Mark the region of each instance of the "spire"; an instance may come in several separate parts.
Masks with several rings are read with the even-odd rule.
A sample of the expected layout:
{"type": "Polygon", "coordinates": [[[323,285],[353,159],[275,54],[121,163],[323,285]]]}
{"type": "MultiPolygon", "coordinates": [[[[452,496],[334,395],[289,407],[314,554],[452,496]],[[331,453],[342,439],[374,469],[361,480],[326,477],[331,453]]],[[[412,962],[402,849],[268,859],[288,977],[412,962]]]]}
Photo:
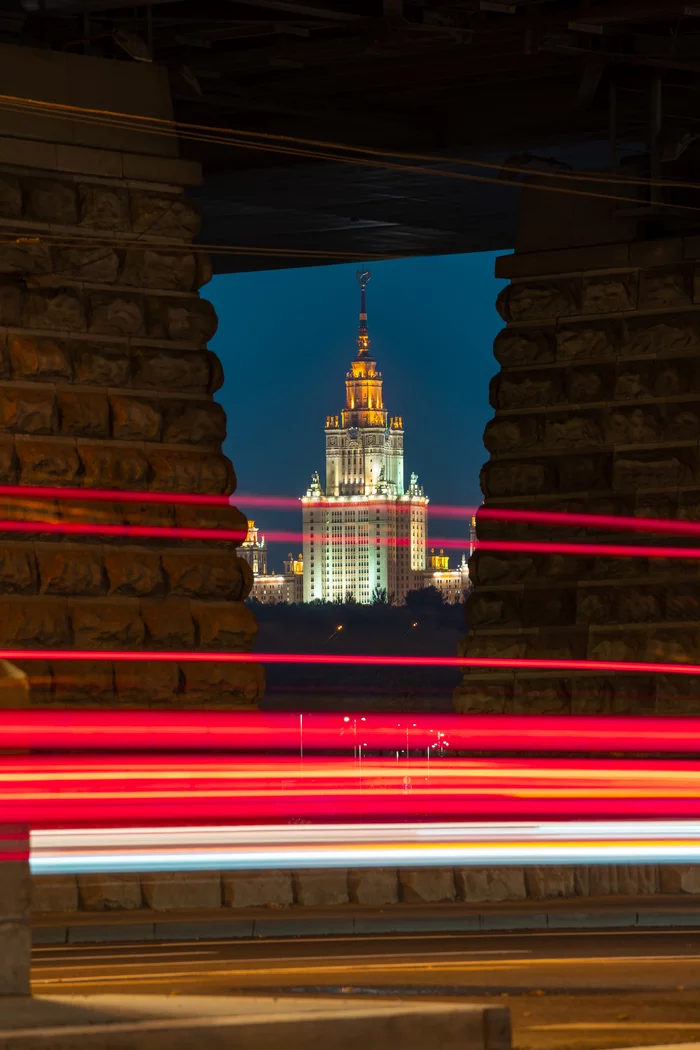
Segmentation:
{"type": "Polygon", "coordinates": [[[370,342],[367,323],[366,294],[366,286],[370,279],[370,270],[362,269],[357,271],[356,276],[361,289],[361,296],[359,322],[357,342],[358,348],[358,357],[368,353],[370,342]]]}

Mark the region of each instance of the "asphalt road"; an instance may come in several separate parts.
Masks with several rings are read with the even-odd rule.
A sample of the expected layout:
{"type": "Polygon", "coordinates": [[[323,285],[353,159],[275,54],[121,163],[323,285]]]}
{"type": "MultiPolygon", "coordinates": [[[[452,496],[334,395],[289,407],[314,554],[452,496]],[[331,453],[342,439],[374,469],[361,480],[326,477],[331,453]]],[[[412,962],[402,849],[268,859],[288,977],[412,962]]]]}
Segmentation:
{"type": "Polygon", "coordinates": [[[514,1045],[523,1050],[581,1050],[700,1040],[700,930],[611,930],[470,934],[388,935],[245,941],[210,941],[43,947],[34,948],[33,988],[35,993],[89,994],[98,992],[232,994],[252,993],[412,996],[419,994],[441,999],[462,996],[474,1001],[497,996],[510,1004],[514,1025],[514,1045]]]}

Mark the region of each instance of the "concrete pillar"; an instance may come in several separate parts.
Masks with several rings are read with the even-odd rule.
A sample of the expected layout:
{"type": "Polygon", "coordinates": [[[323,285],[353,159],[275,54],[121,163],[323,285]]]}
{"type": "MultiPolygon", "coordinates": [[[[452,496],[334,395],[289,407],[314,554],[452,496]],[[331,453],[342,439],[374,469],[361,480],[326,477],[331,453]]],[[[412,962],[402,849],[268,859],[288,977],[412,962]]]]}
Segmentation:
{"type": "Polygon", "coordinates": [[[24,826],[0,824],[0,996],[8,995],[13,996],[29,994],[29,978],[31,943],[31,934],[29,924],[29,848],[28,829],[24,826]]]}
{"type": "MultiPolygon", "coordinates": [[[[531,189],[524,192],[515,254],[498,259],[497,275],[510,279],[497,304],[506,326],[496,338],[494,352],[500,367],[489,394],[495,413],[484,434],[489,459],[480,475],[486,506],[700,520],[700,237],[664,231],[662,213],[647,228],[639,214],[624,214],[612,200],[591,200],[531,189]]],[[[469,632],[461,650],[466,656],[700,662],[700,561],[688,561],[487,552],[477,552],[470,563],[474,589],[465,609],[469,632]]],[[[690,677],[655,675],[467,672],[454,700],[458,711],[696,713],[700,710],[698,682],[690,677]]],[[[679,542],[668,537],[480,522],[477,538],[661,543],[679,542]]]]}
{"type": "MultiPolygon", "coordinates": [[[[214,309],[198,292],[211,275],[207,256],[187,249],[200,228],[199,215],[185,192],[202,179],[198,164],[180,159],[173,137],[3,109],[0,122],[0,484],[49,485],[187,493],[230,494],[236,486],[232,465],[220,450],[226,427],[225,414],[212,397],[223,383],[221,365],[206,344],[217,328],[214,309]]],[[[250,650],[256,633],[256,623],[244,603],[253,581],[231,542],[134,541],[13,534],[0,540],[0,648],[179,649],[250,650]]],[[[26,663],[34,704],[256,706],[263,684],[260,667],[178,662],[150,664],[33,662],[26,663]]],[[[4,46],[0,50],[5,92],[23,97],[169,119],[172,115],[166,72],[155,66],[4,46]]],[[[202,509],[162,504],[34,502],[29,498],[4,505],[2,514],[116,522],[246,529],[246,518],[234,508],[202,509]]]]}

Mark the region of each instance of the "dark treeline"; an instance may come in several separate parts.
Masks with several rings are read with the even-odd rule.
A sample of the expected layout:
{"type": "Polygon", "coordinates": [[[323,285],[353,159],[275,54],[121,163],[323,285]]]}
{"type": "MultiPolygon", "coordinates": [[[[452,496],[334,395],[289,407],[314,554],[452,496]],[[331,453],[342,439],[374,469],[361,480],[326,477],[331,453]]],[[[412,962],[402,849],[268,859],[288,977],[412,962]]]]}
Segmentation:
{"type": "MultiPolygon", "coordinates": [[[[256,647],[258,651],[306,653],[335,653],[347,655],[456,655],[458,642],[465,632],[463,605],[447,605],[434,588],[408,593],[406,605],[391,605],[383,594],[376,596],[373,604],[361,605],[351,600],[342,603],[322,602],[268,605],[250,599],[261,629],[256,647]]],[[[266,709],[419,710],[450,711],[452,692],[460,678],[458,669],[399,667],[367,667],[357,664],[326,666],[311,663],[300,665],[272,665],[267,667],[266,709]]]]}

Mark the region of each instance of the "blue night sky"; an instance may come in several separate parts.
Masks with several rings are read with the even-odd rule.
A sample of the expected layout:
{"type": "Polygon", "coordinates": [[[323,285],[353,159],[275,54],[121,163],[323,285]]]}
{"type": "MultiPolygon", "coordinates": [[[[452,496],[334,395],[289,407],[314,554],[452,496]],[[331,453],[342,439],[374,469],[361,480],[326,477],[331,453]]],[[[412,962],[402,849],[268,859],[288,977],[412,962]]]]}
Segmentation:
{"type": "MultiPolygon", "coordinates": [[[[354,276],[359,264],[216,276],[206,290],[218,313],[219,328],[211,347],[221,357],[227,381],[217,397],[228,413],[228,435],[225,448],[238,474],[238,493],[299,497],[306,490],[314,468],[324,477],[324,424],[328,414],[339,414],[344,402],[344,376],[355,352],[360,292],[354,276]]],[[[488,401],[488,385],[497,368],[492,351],[493,338],[502,325],[493,304],[504,282],[494,279],[494,252],[372,263],[368,297],[369,328],[373,352],[384,379],[384,401],[390,415],[403,415],[405,431],[405,474],[416,471],[432,503],[477,505],[481,498],[478,475],[486,456],[482,441],[483,430],[492,413],[488,401]]],[[[250,511],[241,499],[237,503],[263,529],[301,530],[301,512],[250,511]]],[[[431,537],[465,534],[459,523],[435,519],[430,524],[431,537]]],[[[290,544],[271,546],[271,568],[278,570],[290,544]]]]}

